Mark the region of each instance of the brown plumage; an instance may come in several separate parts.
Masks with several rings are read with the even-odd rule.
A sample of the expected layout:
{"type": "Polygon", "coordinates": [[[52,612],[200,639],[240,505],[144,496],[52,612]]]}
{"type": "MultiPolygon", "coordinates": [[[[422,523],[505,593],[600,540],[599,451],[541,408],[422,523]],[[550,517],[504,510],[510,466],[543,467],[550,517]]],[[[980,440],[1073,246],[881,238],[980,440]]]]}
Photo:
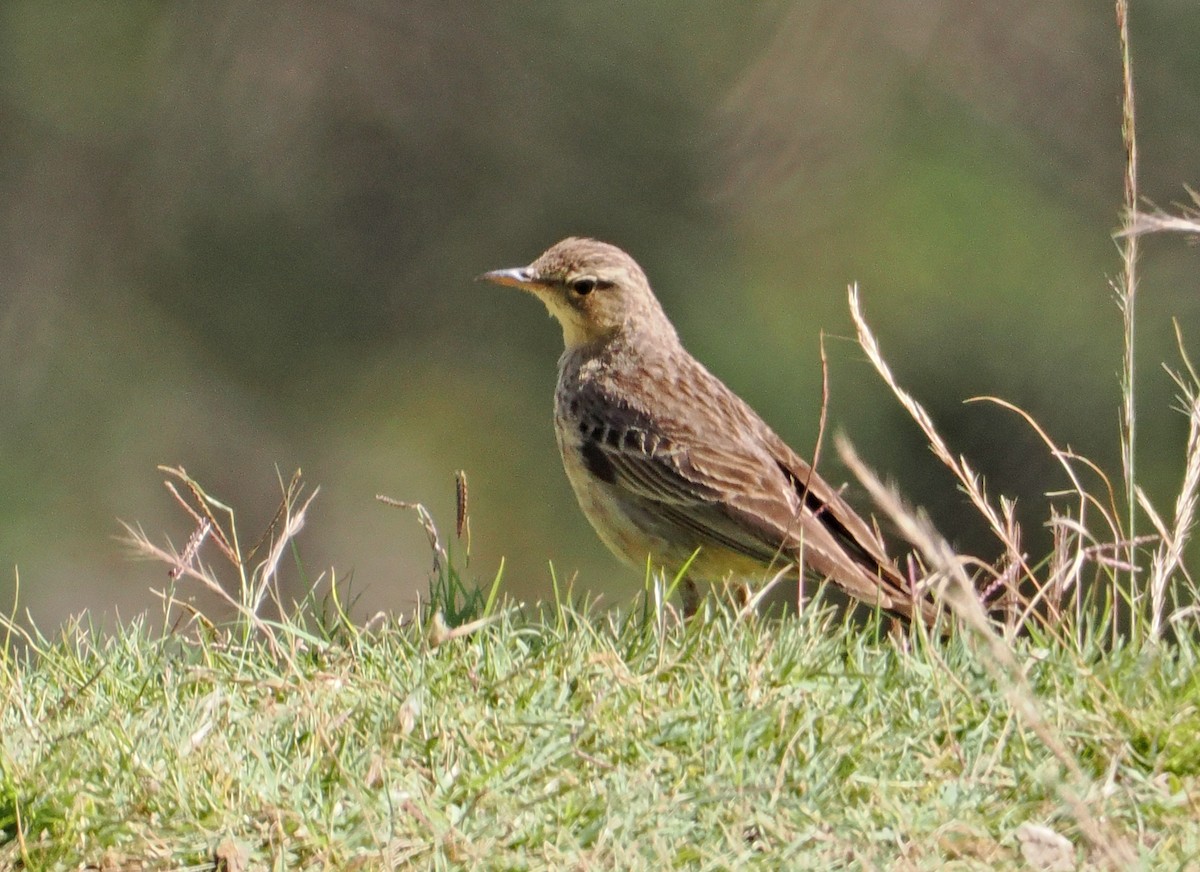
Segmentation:
{"type": "Polygon", "coordinates": [[[930,602],[915,602],[909,586],[890,561],[878,536],[812,468],[785,444],[755,412],[684,349],[636,261],[615,246],[589,239],[568,238],[550,248],[528,267],[487,272],[482,279],[523,289],[539,297],[562,325],[565,343],[555,398],[555,429],[564,467],[585,515],[608,547],[626,561],[643,568],[648,557],[671,573],[695,554],[688,580],[761,582],[786,565],[803,562],[805,569],[828,579],[856,599],[911,618],[918,609],[925,620],[934,614],[930,602]]]}

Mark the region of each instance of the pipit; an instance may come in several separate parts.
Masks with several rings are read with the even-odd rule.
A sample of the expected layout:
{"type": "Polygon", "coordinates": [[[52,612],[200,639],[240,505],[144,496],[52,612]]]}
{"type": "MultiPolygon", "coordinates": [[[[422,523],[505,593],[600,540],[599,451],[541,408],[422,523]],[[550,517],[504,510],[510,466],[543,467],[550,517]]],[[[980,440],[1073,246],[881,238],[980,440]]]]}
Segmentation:
{"type": "Polygon", "coordinates": [[[685,350],[638,264],[618,247],[591,239],[569,238],[554,245],[528,266],[487,272],[480,279],[525,290],[538,297],[561,324],[566,348],[560,359],[553,420],[565,470],[584,513],[606,546],[621,559],[644,569],[647,559],[671,574],[686,566],[685,610],[695,611],[697,582],[762,582],[778,570],[793,566],[827,579],[858,600],[911,619],[918,611],[925,620],[933,616],[929,603],[918,599],[887,556],[880,538],[862,518],[743,401],[685,350]]]}

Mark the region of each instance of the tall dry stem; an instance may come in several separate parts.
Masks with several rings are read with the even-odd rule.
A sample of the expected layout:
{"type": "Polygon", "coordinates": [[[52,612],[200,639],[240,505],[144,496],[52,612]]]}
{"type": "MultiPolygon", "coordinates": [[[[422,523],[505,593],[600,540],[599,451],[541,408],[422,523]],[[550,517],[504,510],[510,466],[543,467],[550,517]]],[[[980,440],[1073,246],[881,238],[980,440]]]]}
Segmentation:
{"type": "MultiPolygon", "coordinates": [[[[1122,138],[1125,154],[1124,191],[1121,241],[1122,275],[1114,285],[1123,320],[1123,363],[1122,382],[1121,451],[1126,493],[1128,586],[1129,599],[1134,608],[1139,600],[1136,583],[1137,493],[1136,463],[1135,368],[1135,309],[1137,284],[1138,236],[1130,231],[1137,223],[1138,185],[1138,156],[1136,134],[1134,96],[1128,21],[1128,0],[1116,0],[1116,11],[1122,62],[1122,138]]],[[[1120,602],[1120,596],[1113,596],[1113,603],[1120,602]]],[[[1119,622],[1113,621],[1114,634],[1119,622]]]]}

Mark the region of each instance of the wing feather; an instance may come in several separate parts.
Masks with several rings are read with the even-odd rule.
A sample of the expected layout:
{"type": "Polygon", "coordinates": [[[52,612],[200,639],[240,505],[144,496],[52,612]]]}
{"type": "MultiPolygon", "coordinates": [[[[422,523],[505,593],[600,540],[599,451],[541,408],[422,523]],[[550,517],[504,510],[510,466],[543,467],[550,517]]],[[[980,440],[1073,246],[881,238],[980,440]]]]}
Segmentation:
{"type": "Polygon", "coordinates": [[[649,503],[654,515],[704,544],[725,549],[768,565],[797,559],[802,549],[806,563],[862,600],[912,614],[910,589],[889,559],[877,534],[820,475],[787,446],[746,404],[700,366],[695,379],[676,379],[674,385],[690,385],[688,394],[659,396],[662,406],[654,410],[631,408],[627,399],[639,392],[621,389],[625,401],[618,404],[604,398],[581,406],[604,410],[603,417],[583,415],[578,430],[587,452],[601,452],[613,473],[613,485],[633,499],[649,503]]]}

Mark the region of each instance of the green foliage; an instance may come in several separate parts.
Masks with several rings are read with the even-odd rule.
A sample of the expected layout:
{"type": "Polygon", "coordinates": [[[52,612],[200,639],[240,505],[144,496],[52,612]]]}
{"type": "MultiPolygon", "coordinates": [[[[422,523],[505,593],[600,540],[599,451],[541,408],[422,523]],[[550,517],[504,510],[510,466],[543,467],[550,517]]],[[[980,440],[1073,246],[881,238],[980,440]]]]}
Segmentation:
{"type": "MultiPolygon", "coordinates": [[[[1102,472],[1023,415],[1072,484],[1051,496],[1052,553],[1030,560],[1011,500],[993,499],[958,447],[951,452],[918,402],[894,381],[853,300],[860,343],[1003,548],[992,566],[951,551],[919,515],[873,494],[943,580],[972,567],[1010,593],[1007,636],[948,596],[961,623],[946,637],[891,631],[877,615],[856,626],[816,602],[782,622],[721,606],[686,624],[668,603],[673,586],[647,575],[643,595],[626,610],[602,612],[554,576],[552,602],[525,609],[461,572],[423,505],[389,502],[418,512],[436,559],[430,595],[410,617],[352,621],[343,582],[299,573],[299,603],[278,578],[311,502],[295,476],[257,545],[238,538],[233,512],[180,469],[164,469],[195,531],[181,553],[129,526],[130,542],[172,566],[162,631],[144,617],[104,633],[78,619],[53,639],[0,617],[0,868],[15,868],[561,868],[1007,868],[1031,865],[1190,868],[1199,863],[1200,691],[1196,585],[1185,561],[1200,498],[1200,379],[1187,359],[1173,376],[1189,429],[1172,513],[1157,510],[1134,473],[1136,237],[1144,232],[1197,232],[1197,214],[1139,213],[1126,5],[1117,2],[1124,54],[1127,184],[1118,297],[1124,314],[1123,495],[1102,472]],[[232,609],[222,624],[175,597],[192,584],[232,609]]],[[[822,112],[798,96],[825,92],[795,73],[809,38],[800,18],[780,30],[766,54],[728,42],[724,11],[682,31],[664,10],[621,30],[530,12],[546,33],[533,41],[528,19],[479,19],[476,44],[446,26],[460,76],[487,66],[483,92],[421,80],[386,27],[354,32],[362,51],[364,92],[404,93],[408,110],[346,110],[344,56],[321,51],[334,74],[314,90],[224,89],[222,100],[188,101],[212,75],[196,23],[150,6],[104,26],[120,66],[47,90],[41,68],[60,63],[60,34],[94,30],[96,15],[11,12],[6,101],[24,123],[5,135],[17,209],[66,202],[87,221],[24,240],[38,269],[16,277],[15,337],[54,321],[60,331],[11,353],[8,441],[45,449],[15,454],[7,535],[38,527],[60,538],[62,493],[83,506],[75,476],[27,487],[32,468],[102,469],[160,422],[195,453],[197,434],[212,432],[221,469],[239,470],[224,431],[230,401],[191,412],[192,384],[273,384],[298,397],[308,422],[320,394],[340,424],[366,408],[411,440],[444,443],[446,409],[469,408],[473,442],[480,410],[463,396],[507,397],[476,360],[451,287],[459,266],[493,256],[477,220],[519,192],[558,206],[512,228],[521,240],[575,221],[640,240],[708,322],[728,282],[680,227],[736,224],[723,248],[806,234],[832,216],[871,211],[820,253],[853,250],[852,266],[825,267],[905,288],[888,321],[921,344],[935,403],[958,399],[959,360],[1041,384],[1066,419],[1091,421],[1105,344],[1093,340],[1094,305],[1073,291],[1097,256],[1080,250],[1090,224],[1070,180],[1101,137],[1061,110],[1037,126],[1046,140],[994,134],[996,102],[958,75],[953,27],[926,62],[938,99],[889,72],[858,87],[889,110],[834,137],[891,154],[825,166],[860,178],[840,207],[820,178],[785,169],[808,142],[772,129],[822,112]],[[704,170],[682,141],[711,126],[680,93],[725,93],[721,63],[740,69],[744,53],[754,61],[726,104],[731,172],[704,170]],[[1022,290],[1044,321],[1023,356],[1060,351],[1067,365],[1018,366],[980,349],[980,330],[950,336],[944,324],[977,321],[1008,343],[1020,320],[1004,309],[1022,290]],[[391,414],[361,363],[382,356],[414,415],[391,414]],[[47,273],[96,281],[77,307],[41,293],[47,273]],[[137,333],[176,407],[145,388],[147,368],[123,354],[137,333]],[[111,199],[105,167],[120,168],[130,224],[89,203],[111,199]],[[281,127],[264,140],[260,95],[314,138],[281,127]],[[656,74],[644,77],[626,56],[631,32],[656,74]],[[56,525],[33,523],[29,494],[55,507],[56,525]],[[510,165],[467,157],[514,152],[514,142],[531,147],[510,165]],[[915,242],[899,225],[932,228],[938,242],[915,242]],[[114,251],[113,288],[92,248],[114,251]],[[1073,158],[1042,167],[1049,140],[1073,158]],[[461,165],[497,168],[482,187],[461,165]],[[690,37],[666,46],[648,23],[690,37]],[[94,359],[125,360],[126,373],[95,369],[94,359]],[[127,314],[161,310],[159,319],[134,327],[127,314]],[[61,430],[83,433],[86,449],[57,440],[61,430]],[[777,221],[774,201],[808,217],[777,221]],[[342,179],[318,180],[334,154],[342,179]],[[710,190],[738,190],[718,208],[710,190]],[[305,365],[278,349],[306,347],[305,365]],[[595,63],[573,63],[585,42],[595,63]]],[[[777,255],[780,295],[761,308],[794,332],[820,312],[793,303],[798,274],[825,288],[813,265],[777,255]]],[[[270,17],[238,29],[261,82],[294,83],[295,53],[265,51],[270,17]]],[[[1062,29],[999,53],[1024,67],[1030,46],[1054,45],[1051,68],[1101,81],[1087,63],[1060,64],[1062,29]]],[[[533,505],[501,500],[527,529],[533,505]]],[[[1186,32],[1174,19],[1155,28],[1157,42],[1186,32]]],[[[1029,477],[1038,495],[1055,486],[1037,471],[1029,477]]],[[[1030,452],[1004,444],[1023,468],[1030,452]]],[[[460,478],[459,542],[466,501],[460,478]]]]}
{"type": "MultiPolygon", "coordinates": [[[[252,863],[284,868],[501,867],[720,868],[830,868],[847,865],[990,868],[1019,865],[1018,826],[1044,823],[1069,838],[1079,859],[1096,858],[1064,799],[1061,763],[1023,723],[981,653],[959,635],[946,640],[865,632],[817,605],[781,622],[719,609],[692,623],[681,623],[653,583],[629,613],[601,614],[564,602],[529,611],[465,587],[450,571],[441,573],[424,608],[411,620],[389,620],[366,631],[340,619],[277,621],[272,636],[243,624],[218,628],[200,621],[162,636],[136,621],[103,638],[77,625],[53,642],[29,636],[24,652],[4,651],[0,687],[0,867],[46,868],[141,861],[151,868],[210,862],[221,844],[238,844],[252,863]]],[[[1200,831],[1191,804],[1197,788],[1195,640],[1172,646],[1087,650],[1016,643],[1041,714],[1092,778],[1082,801],[1112,840],[1134,840],[1145,867],[1182,867],[1200,856],[1200,831]]]]}

